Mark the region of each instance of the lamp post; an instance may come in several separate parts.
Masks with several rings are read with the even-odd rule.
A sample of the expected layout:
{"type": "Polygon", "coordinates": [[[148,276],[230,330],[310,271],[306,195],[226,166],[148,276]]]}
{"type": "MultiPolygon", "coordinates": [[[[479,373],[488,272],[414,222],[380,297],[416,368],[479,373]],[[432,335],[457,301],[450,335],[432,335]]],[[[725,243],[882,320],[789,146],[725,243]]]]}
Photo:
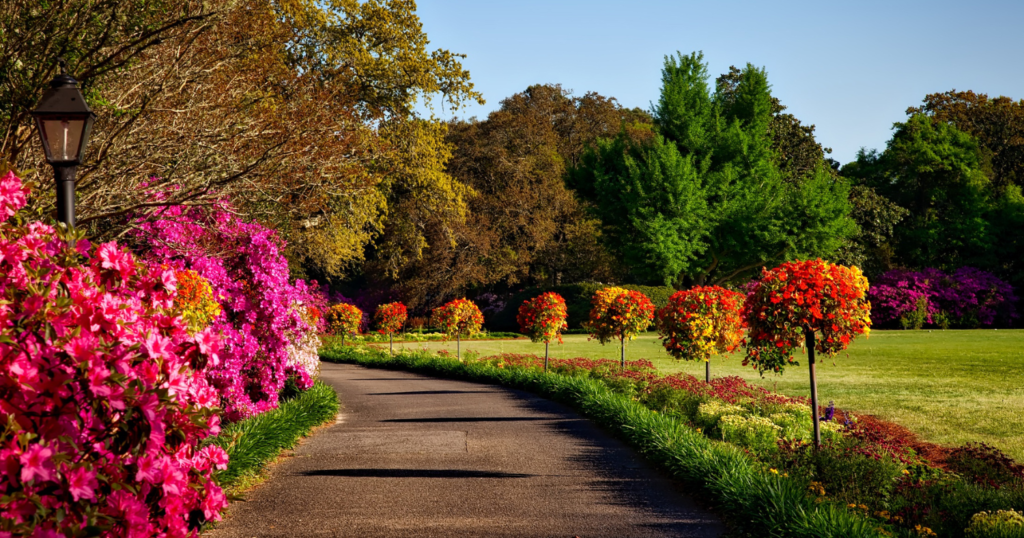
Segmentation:
{"type": "Polygon", "coordinates": [[[57,219],[72,229],[75,225],[75,178],[77,166],[81,162],[95,117],[78,88],[77,80],[63,72],[62,64],[62,73],[54,77],[50,84],[50,88],[45,91],[36,109],[31,112],[37,126],[47,161],[54,169],[56,187],[57,219]]]}

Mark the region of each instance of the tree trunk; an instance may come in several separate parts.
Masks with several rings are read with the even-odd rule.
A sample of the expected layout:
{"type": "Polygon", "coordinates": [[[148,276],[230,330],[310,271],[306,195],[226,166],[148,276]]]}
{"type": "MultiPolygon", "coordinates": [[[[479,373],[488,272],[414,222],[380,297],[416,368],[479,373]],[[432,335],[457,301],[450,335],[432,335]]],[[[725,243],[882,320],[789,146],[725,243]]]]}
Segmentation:
{"type": "Polygon", "coordinates": [[[393,357],[394,352],[393,351],[393,333],[389,333],[390,351],[390,353],[393,357]]]}
{"type": "Polygon", "coordinates": [[[625,361],[624,356],[624,338],[620,338],[620,345],[621,343],[620,352],[620,371],[624,371],[624,365],[625,361]]]}
{"type": "Polygon", "coordinates": [[[808,350],[810,379],[812,414],[814,440],[816,449],[820,447],[821,441],[819,415],[818,397],[816,383],[815,356],[815,335],[813,330],[805,327],[806,343],[808,350]]]}
{"type": "Polygon", "coordinates": [[[461,353],[460,348],[461,350],[460,334],[457,334],[457,359],[461,361],[461,353]]]}
{"type": "Polygon", "coordinates": [[[545,342],[545,353],[544,366],[544,370],[546,373],[548,369],[549,353],[549,342],[545,342]]]}
{"type": "Polygon", "coordinates": [[[710,359],[706,359],[706,383],[710,384],[710,359]]]}

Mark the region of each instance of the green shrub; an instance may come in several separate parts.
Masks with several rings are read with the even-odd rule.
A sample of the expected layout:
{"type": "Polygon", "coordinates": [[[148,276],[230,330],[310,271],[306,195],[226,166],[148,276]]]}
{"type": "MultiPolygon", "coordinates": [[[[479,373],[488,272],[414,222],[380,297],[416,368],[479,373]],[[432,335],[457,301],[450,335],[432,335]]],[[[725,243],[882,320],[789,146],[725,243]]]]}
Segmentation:
{"type": "Polygon", "coordinates": [[[927,297],[920,297],[916,304],[916,308],[900,317],[899,322],[901,327],[906,330],[915,329],[913,330],[921,329],[924,325],[928,317],[928,309],[929,303],[927,297]]]}
{"type": "Polygon", "coordinates": [[[777,449],[777,443],[782,429],[770,420],[764,417],[727,414],[721,417],[717,426],[723,440],[748,448],[758,453],[764,453],[773,451],[777,449]]]}
{"type": "Polygon", "coordinates": [[[1024,514],[1013,510],[1001,510],[994,512],[981,512],[974,515],[965,531],[966,538],[1024,538],[1024,514]]]}
{"type": "MultiPolygon", "coordinates": [[[[492,331],[519,331],[516,317],[519,307],[527,300],[546,292],[556,292],[566,300],[568,329],[564,334],[585,333],[581,325],[588,319],[593,293],[612,284],[588,283],[577,283],[564,285],[529,288],[515,294],[508,300],[504,309],[488,317],[484,324],[492,331]]],[[[644,293],[658,308],[665,306],[675,289],[669,286],[643,286],[626,284],[616,286],[644,293]]]]}
{"type": "Polygon", "coordinates": [[[731,405],[725,403],[718,400],[712,400],[699,404],[694,421],[696,425],[710,432],[715,430],[719,423],[721,418],[727,415],[742,415],[746,413],[745,409],[739,406],[731,405]]]}

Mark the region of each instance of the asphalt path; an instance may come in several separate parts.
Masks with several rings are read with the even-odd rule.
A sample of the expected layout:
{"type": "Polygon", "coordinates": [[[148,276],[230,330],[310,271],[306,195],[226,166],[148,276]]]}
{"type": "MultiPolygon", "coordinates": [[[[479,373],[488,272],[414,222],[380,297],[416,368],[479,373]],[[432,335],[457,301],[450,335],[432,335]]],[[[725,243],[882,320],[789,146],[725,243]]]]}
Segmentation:
{"type": "Polygon", "coordinates": [[[725,531],[719,519],[694,502],[683,486],[656,473],[633,451],[566,407],[520,391],[493,386],[433,378],[411,373],[323,363],[321,378],[336,388],[343,406],[336,423],[305,440],[291,455],[273,467],[267,481],[230,505],[226,519],[206,534],[215,538],[319,536],[338,537],[715,537],[725,531]]]}

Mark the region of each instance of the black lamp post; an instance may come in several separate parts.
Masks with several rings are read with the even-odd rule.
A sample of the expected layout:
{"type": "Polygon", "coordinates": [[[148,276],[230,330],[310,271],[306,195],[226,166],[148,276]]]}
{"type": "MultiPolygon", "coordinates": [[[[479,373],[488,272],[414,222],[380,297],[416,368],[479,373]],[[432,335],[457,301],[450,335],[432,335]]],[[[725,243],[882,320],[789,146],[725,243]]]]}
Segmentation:
{"type": "Polygon", "coordinates": [[[76,169],[84,153],[95,117],[87,105],[74,78],[62,72],[51,81],[50,88],[45,91],[37,107],[31,114],[35,119],[48,163],[52,165],[55,173],[57,208],[57,218],[71,228],[75,226],[75,179],[76,169]]]}

